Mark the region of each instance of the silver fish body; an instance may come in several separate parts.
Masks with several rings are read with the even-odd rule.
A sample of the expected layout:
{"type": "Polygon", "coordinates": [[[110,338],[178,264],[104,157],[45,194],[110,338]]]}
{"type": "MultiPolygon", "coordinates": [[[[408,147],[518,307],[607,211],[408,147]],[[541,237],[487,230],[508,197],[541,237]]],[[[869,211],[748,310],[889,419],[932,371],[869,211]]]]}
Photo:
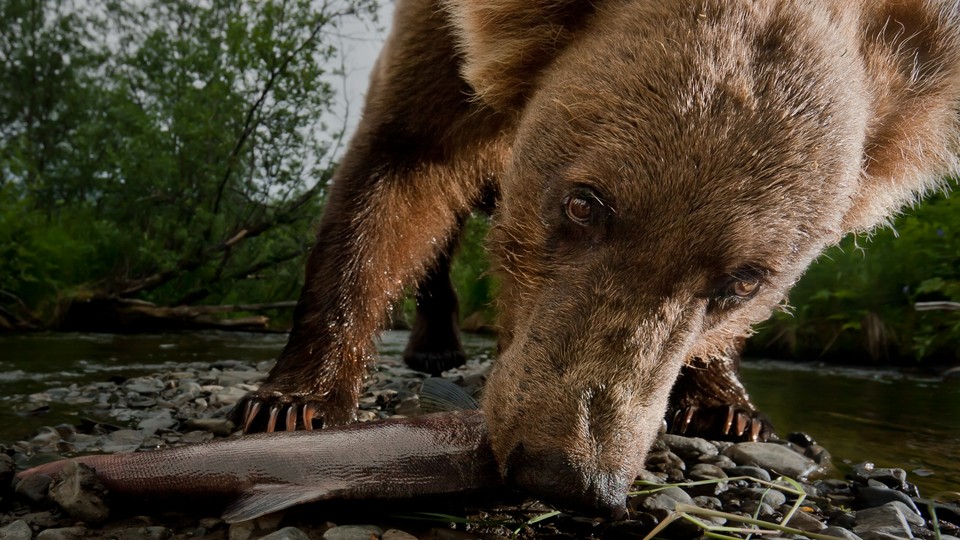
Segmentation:
{"type": "MultiPolygon", "coordinates": [[[[73,459],[90,467],[112,495],[170,499],[215,497],[233,500],[222,516],[229,522],[243,521],[298,504],[327,499],[391,499],[472,492],[501,486],[502,481],[487,438],[487,432],[482,413],[474,410],[425,415],[417,418],[355,424],[318,431],[282,432],[252,435],[149,452],[85,456],[73,459]]],[[[55,475],[63,468],[64,460],[39,466],[19,473],[20,478],[37,473],[55,475]]]]}

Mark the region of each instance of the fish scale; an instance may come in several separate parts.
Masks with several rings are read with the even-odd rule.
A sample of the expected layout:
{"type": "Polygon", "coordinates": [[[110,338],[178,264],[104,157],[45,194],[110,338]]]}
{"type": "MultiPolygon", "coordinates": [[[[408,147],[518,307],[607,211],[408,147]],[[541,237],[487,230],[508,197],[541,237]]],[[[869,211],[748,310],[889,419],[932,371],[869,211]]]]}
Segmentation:
{"type": "MultiPolygon", "coordinates": [[[[394,499],[430,495],[465,493],[501,486],[501,478],[490,447],[482,412],[473,410],[424,415],[418,418],[389,420],[329,428],[321,431],[280,432],[223,439],[207,443],[138,453],[85,456],[73,459],[92,468],[99,479],[114,497],[161,498],[165,499],[222,497],[232,501],[223,514],[227,522],[248,520],[298,504],[328,499],[394,499]]],[[[40,473],[57,476],[68,459],[21,471],[20,478],[40,473]]]]}

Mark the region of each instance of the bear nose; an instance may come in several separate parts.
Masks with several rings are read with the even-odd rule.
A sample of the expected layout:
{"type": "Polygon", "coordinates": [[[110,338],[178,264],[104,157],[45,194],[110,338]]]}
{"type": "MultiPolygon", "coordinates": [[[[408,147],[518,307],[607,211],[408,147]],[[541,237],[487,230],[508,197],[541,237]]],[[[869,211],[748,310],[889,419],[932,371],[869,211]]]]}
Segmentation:
{"type": "Polygon", "coordinates": [[[504,475],[506,482],[544,501],[560,507],[612,518],[617,520],[626,518],[626,490],[632,478],[622,478],[595,471],[595,467],[588,464],[578,464],[560,449],[534,452],[527,451],[522,444],[518,444],[508,456],[504,475]]]}

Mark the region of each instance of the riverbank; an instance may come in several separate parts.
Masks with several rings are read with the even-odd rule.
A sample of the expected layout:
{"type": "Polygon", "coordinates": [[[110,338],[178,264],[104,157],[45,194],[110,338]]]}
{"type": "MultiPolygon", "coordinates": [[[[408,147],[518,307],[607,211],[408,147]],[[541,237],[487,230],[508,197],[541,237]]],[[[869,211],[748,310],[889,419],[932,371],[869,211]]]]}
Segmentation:
{"type": "MultiPolygon", "coordinates": [[[[822,456],[818,447],[797,437],[798,444],[739,445],[668,436],[658,442],[648,461],[649,472],[630,500],[630,520],[611,522],[564,513],[515,495],[456,501],[420,501],[387,507],[379,503],[344,505],[318,504],[249,522],[229,525],[220,520],[216,509],[171,512],[154,507],[122,509],[113,501],[105,517],[70,514],[50,501],[43,480],[0,493],[0,538],[218,538],[241,540],[252,538],[371,538],[459,538],[520,537],[580,538],[641,538],[665,520],[677,506],[690,505],[689,515],[715,526],[740,526],[728,516],[706,516],[697,508],[777,523],[790,513],[789,526],[807,532],[806,538],[818,534],[843,538],[934,538],[934,527],[925,498],[918,496],[903,469],[853,466],[851,478],[843,479],[836,472],[801,483],[803,496],[790,484],[772,488],[763,482],[775,479],[780,471],[797,475],[817,465],[802,455],[822,456]],[[707,482],[679,487],[664,487],[666,483],[707,482]]],[[[243,395],[261,382],[271,362],[205,359],[169,367],[149,376],[128,377],[106,374],[95,382],[47,388],[28,395],[20,413],[42,414],[52,404],[71,403],[83,411],[74,421],[40,428],[31,438],[5,444],[0,469],[4,487],[13,468],[21,468],[55,456],[95,452],[126,452],[179,444],[205,442],[233,431],[224,414],[243,395]]],[[[368,381],[358,415],[361,421],[420,414],[418,391],[424,375],[405,368],[396,355],[386,354],[368,381]]],[[[491,360],[489,354],[478,354],[465,368],[447,373],[446,377],[470,391],[476,391],[491,360]]],[[[942,538],[959,535],[960,511],[955,504],[936,505],[942,538]]],[[[698,538],[704,530],[682,518],[658,536],[666,538],[698,538]]]]}

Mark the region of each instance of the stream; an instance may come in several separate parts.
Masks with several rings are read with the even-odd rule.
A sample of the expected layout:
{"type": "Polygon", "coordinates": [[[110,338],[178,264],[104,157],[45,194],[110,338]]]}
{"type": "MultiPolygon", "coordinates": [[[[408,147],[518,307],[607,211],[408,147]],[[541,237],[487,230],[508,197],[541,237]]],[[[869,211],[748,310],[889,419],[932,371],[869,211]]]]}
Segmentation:
{"type": "MultiPolygon", "coordinates": [[[[960,491],[960,380],[906,374],[892,370],[868,370],[768,361],[744,361],[743,376],[755,403],[769,416],[781,434],[799,430],[809,434],[832,453],[835,465],[840,469],[862,461],[872,461],[879,466],[904,468],[925,495],[945,490],[960,491]]],[[[86,404],[56,404],[34,411],[28,396],[46,389],[176,370],[178,365],[193,362],[212,363],[221,360],[266,361],[275,358],[286,342],[286,334],[196,332],[158,335],[38,334],[0,336],[0,445],[29,437],[36,427],[79,422],[82,417],[94,414],[86,404]]],[[[381,336],[380,355],[400,356],[409,333],[389,330],[381,336]]],[[[490,336],[466,335],[463,340],[469,356],[494,354],[495,342],[490,336]]]]}

